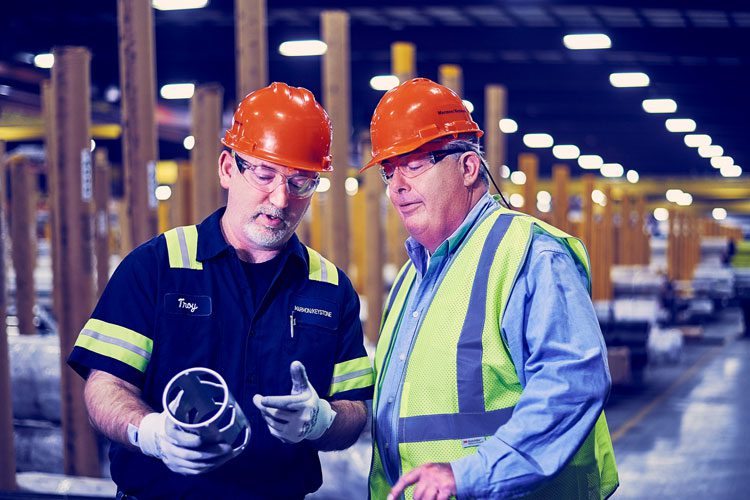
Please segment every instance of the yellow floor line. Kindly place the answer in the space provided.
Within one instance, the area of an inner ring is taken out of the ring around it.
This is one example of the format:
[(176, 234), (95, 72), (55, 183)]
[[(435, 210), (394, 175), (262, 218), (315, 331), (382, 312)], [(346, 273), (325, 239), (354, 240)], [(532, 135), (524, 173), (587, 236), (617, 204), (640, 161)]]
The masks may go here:
[(699, 370), (711, 361), (727, 344), (725, 343), (708, 351), (699, 357), (693, 365), (667, 388), (664, 392), (657, 397), (635, 415), (628, 420), (619, 428), (611, 434), (611, 441), (615, 442), (635, 426), (657, 406), (661, 403), (679, 387), (689, 379)]

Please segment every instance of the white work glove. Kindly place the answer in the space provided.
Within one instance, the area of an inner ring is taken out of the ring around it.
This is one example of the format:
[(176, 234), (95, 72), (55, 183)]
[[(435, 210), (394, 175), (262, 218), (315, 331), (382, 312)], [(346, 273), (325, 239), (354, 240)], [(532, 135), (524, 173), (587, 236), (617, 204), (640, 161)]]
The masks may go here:
[(290, 395), (282, 396), (263, 396), (256, 394), (253, 398), (253, 403), (261, 412), (268, 426), (270, 433), (285, 443), (297, 443), (305, 439), (314, 440), (320, 438), (332, 424), (336, 414), (327, 401), (319, 398), (313, 386), (309, 383), (304, 365), (298, 361), (293, 361), (290, 366), (290, 371), (292, 382), (292, 390)]
[[(137, 433), (129, 432), (129, 437), (131, 444), (138, 446), (144, 454), (160, 459), (171, 471), (184, 475), (194, 475), (206, 472), (221, 465), (238, 454), (240, 449), (236, 453), (228, 443), (206, 442), (199, 435), (184, 431), (169, 418), (165, 409), (162, 413), (150, 413), (143, 418), (138, 428)], [(179, 401), (179, 397), (169, 405), (175, 405)]]

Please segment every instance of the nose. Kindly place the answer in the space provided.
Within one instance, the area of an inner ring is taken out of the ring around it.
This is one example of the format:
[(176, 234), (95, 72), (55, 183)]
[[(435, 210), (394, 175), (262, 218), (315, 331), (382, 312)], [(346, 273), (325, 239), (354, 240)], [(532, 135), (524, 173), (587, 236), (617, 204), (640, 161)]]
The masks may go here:
[(407, 191), (409, 186), (406, 177), (403, 176), (400, 168), (396, 168), (390, 180), (388, 187), (389, 190), (394, 193), (401, 193)]
[(288, 187), (286, 182), (282, 182), (269, 194), (269, 200), (274, 206), (278, 208), (283, 209), (287, 207), (289, 203), (289, 194)]

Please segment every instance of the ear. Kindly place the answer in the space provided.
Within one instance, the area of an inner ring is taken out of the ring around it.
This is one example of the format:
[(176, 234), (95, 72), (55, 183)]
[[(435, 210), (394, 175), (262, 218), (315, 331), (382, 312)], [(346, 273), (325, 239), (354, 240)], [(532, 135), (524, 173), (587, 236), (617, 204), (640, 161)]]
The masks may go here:
[(473, 186), (479, 177), (479, 173), (481, 168), (481, 161), (477, 154), (473, 152), (465, 152), (460, 159), (464, 186), (468, 187)]
[(231, 177), (236, 172), (237, 172), (234, 161), (231, 154), (227, 150), (223, 149), (222, 150), (218, 160), (218, 173), (221, 185), (224, 189), (228, 189)]

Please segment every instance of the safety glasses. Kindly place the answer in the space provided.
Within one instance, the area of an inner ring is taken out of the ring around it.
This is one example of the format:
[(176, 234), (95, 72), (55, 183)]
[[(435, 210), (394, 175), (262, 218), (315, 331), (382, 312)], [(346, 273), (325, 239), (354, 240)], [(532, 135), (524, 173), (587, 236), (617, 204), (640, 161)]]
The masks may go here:
[(265, 192), (272, 192), (280, 185), (285, 182), (290, 196), (296, 198), (307, 198), (313, 195), (320, 180), (319, 174), (309, 175), (301, 174), (297, 174), (289, 176), (283, 174), (270, 166), (253, 164), (242, 158), (234, 151), (231, 152), (239, 171), (244, 179), (254, 187)]
[(464, 150), (453, 148), (451, 149), (437, 150), (425, 153), (426, 152), (413, 153), (387, 159), (382, 162), (380, 168), (380, 174), (383, 181), (386, 185), (390, 184), (394, 174), (397, 169), (400, 171), (401, 175), (407, 178), (414, 178), (424, 173), (443, 160), (448, 156), (465, 152)]

